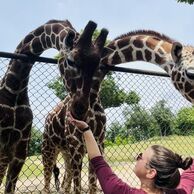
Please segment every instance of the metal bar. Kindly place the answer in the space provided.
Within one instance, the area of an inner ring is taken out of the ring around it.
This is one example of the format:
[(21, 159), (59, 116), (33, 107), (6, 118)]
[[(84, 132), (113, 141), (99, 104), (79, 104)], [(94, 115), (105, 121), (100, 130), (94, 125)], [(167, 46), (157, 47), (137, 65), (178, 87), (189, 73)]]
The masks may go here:
[[(105, 69), (112, 71), (123, 72), (128, 73), (141, 74), (146, 75), (159, 76), (164, 77), (168, 77), (170, 76), (166, 73), (158, 72), (154, 71), (150, 71), (137, 69), (128, 68), (115, 66), (110, 66), (102, 64), (100, 68)], [(57, 59), (43, 57), (35, 56), (28, 56), (24, 54), (20, 54), (4, 52), (0, 52), (0, 57), (16, 59), (28, 60), (31, 59), (35, 61), (40, 62), (48, 63), (57, 64)]]
[(103, 69), (106, 69), (112, 71), (122, 72), (129, 73), (139, 74), (148, 75), (157, 76), (166, 77), (170, 77), (167, 73), (152, 71), (143, 70), (137, 69), (128, 68), (115, 66), (101, 65), (102, 70)]
[(43, 57), (35, 56), (30, 56), (23, 54), (10, 53), (4, 52), (0, 52), (0, 57), (7, 58), (16, 59), (27, 60), (31, 59), (38, 62), (43, 62), (48, 63), (57, 64), (57, 59)]

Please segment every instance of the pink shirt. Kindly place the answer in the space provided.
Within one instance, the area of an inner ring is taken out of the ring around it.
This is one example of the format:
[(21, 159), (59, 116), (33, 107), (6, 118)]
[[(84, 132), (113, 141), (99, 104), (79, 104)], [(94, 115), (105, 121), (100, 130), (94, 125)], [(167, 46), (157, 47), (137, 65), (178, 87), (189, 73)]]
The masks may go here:
[[(139, 189), (131, 187), (116, 176), (111, 169), (107, 163), (103, 158), (102, 156), (99, 156), (92, 159), (91, 162), (92, 165), (99, 181), (104, 194), (147, 194), (141, 189)], [(171, 190), (166, 193), (171, 194), (192, 194), (192, 191), (194, 187), (194, 162), (191, 167), (187, 170), (182, 173), (180, 183), (177, 189)]]

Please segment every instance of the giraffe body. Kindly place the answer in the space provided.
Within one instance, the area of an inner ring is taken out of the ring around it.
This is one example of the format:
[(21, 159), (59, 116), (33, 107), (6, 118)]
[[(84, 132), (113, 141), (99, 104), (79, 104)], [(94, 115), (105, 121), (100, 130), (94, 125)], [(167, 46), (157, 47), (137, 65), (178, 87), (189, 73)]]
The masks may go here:
[[(107, 34), (107, 30), (103, 29), (94, 43), (92, 41), (92, 35), (96, 27), (96, 23), (89, 22), (80, 36), (74, 43), (70, 39), (69, 49), (70, 48), (69, 52), (62, 53), (62, 57), (59, 63), (59, 68), (62, 72), (64, 84), (69, 94), (48, 116), (46, 121), (44, 134), (43, 135), (43, 145), (42, 150), (44, 169), (45, 182), (44, 193), (50, 193), (50, 182), (53, 168), (55, 167), (57, 157), (60, 151), (62, 153), (65, 161), (66, 169), (62, 185), (63, 193), (70, 193), (71, 181), (73, 178), (74, 185), (73, 189), (74, 193), (79, 194), (81, 193), (81, 177), (82, 161), (86, 151), (85, 149), (81, 131), (77, 129), (69, 123), (67, 123), (66, 116), (67, 111), (70, 111), (74, 117), (85, 120), (91, 127), (96, 138), (99, 143), (99, 147), (103, 151), (102, 147), (104, 136), (104, 132), (105, 114), (99, 114), (100, 120), (98, 124), (94, 118), (99, 116), (95, 112), (95, 107), (91, 107), (91, 100), (90, 96), (93, 76), (98, 68)], [(90, 193), (96, 193), (96, 178), (90, 167), (90, 172), (89, 181)], [(100, 106), (99, 109), (100, 113), (104, 111)]]
[(7, 169), (7, 176), (5, 189), (4, 193), (9, 194), (14, 194), (16, 184), (18, 177), (27, 155), (29, 142), (30, 138), (30, 133), (32, 125), (33, 115), (30, 107), (28, 95), (28, 84), (30, 71), (34, 63), (33, 56), (42, 54), (46, 49), (53, 48), (60, 50), (62, 50), (64, 46), (64, 40), (69, 30), (74, 31), (73, 27), (71, 25), (68, 21), (62, 21), (52, 20), (36, 29), (27, 35), (21, 42), (16, 49), (15, 53), (26, 54), (32, 57), (31, 59), (25, 61), (18, 59), (12, 59), (9, 64), (7, 71), (2, 79), (0, 86), (0, 185), (2, 182), (2, 180), (5, 175)]

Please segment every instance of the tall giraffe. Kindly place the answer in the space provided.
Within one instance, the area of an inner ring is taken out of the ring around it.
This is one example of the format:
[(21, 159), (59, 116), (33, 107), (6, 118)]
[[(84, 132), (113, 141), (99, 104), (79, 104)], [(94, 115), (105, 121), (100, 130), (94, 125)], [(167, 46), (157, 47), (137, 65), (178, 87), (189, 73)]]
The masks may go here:
[[(59, 66), (65, 63), (67, 68), (63, 69), (65, 77), (64, 84), (70, 94), (47, 116), (45, 127), (43, 135), (43, 142), (42, 151), (44, 170), (44, 176), (45, 184), (43, 193), (50, 193), (50, 182), (53, 169), (60, 151), (64, 156), (67, 172), (64, 179), (63, 185), (65, 193), (70, 193), (71, 181), (73, 177), (74, 183), (74, 192), (77, 194), (81, 193), (81, 175), (82, 161), (86, 151), (85, 149), (81, 131), (75, 129), (75, 127), (70, 124), (64, 119), (67, 111), (70, 111), (75, 118), (88, 120), (88, 118), (92, 119), (90, 103), (90, 94), (92, 79), (95, 72), (98, 67), (108, 32), (106, 29), (102, 29), (100, 34), (94, 43), (92, 40), (92, 36), (97, 26), (94, 22), (89, 22), (80, 36), (78, 40), (74, 43), (71, 40), (72, 47), (68, 52), (62, 53), (62, 57), (59, 61)], [(102, 141), (104, 138), (104, 132), (98, 133), (94, 131), (95, 135), (98, 140), (100, 147), (102, 151)], [(95, 177), (90, 175), (90, 182), (94, 182)], [(103, 124), (105, 121), (105, 114), (101, 118)], [(93, 125), (95, 121), (90, 121), (90, 125)], [(97, 125), (101, 126), (101, 123), (95, 124), (95, 128)], [(95, 191), (91, 190), (91, 194)]]
[[(175, 86), (189, 101), (194, 102), (185, 94), (192, 94), (193, 92), (194, 76), (192, 71), (194, 68), (194, 48), (189, 46), (184, 46), (168, 37), (159, 33), (152, 31), (146, 31), (142, 31), (130, 32), (120, 36), (109, 43), (104, 50), (101, 63), (106, 65), (111, 66), (127, 62), (138, 61), (143, 61), (155, 64), (164, 69), (170, 76)], [(98, 67), (92, 79), (92, 85), (90, 91), (90, 105), (88, 108), (87, 118), (85, 119), (89, 124), (99, 144), (102, 145), (104, 135), (106, 120), (103, 108), (100, 101), (99, 92), (101, 83), (108, 71), (106, 69)], [(60, 132), (68, 124), (65, 118), (66, 112), (68, 109), (68, 103), (70, 103), (70, 98), (68, 95), (64, 101), (59, 104), (48, 116), (46, 126), (51, 132), (45, 131), (45, 138), (50, 138), (50, 145), (56, 145), (56, 142), (66, 143), (66, 136)], [(72, 176), (71, 175), (71, 165), (68, 157), (64, 157), (66, 165), (66, 172), (62, 184), (63, 191), (66, 193), (70, 193), (70, 188)], [(95, 193), (95, 177), (90, 173), (89, 185), (90, 189), (90, 193)], [(73, 126), (69, 126), (74, 134)], [(82, 148), (78, 149), (78, 151), (82, 152)], [(76, 133), (81, 133), (78, 129)], [(80, 142), (81, 147), (84, 142)], [(79, 143), (76, 139), (75, 144)]]
[(75, 36), (76, 33), (69, 21), (62, 21), (52, 20), (47, 23), (39, 27), (27, 35), (21, 42), (17, 47), (15, 53), (24, 54), (31, 56), (29, 60), (12, 59), (9, 64), (6, 72), (0, 83), (0, 185), (7, 169), (7, 176), (5, 189), (4, 193), (9, 194), (14, 194), (16, 184), (18, 177), (27, 155), (33, 116), (30, 106), (29, 102), (28, 93), (28, 84), (30, 71), (34, 63), (33, 56), (37, 56), (47, 49), (54, 48), (60, 51), (64, 49), (64, 39), (67, 43), (67, 35), (71, 36), (72, 32)]
[(110, 65), (111, 66), (123, 63), (134, 61), (144, 61), (158, 65), (160, 67), (166, 71), (170, 77), (175, 88), (189, 101), (194, 104), (194, 47), (190, 46), (184, 46), (177, 42), (166, 36), (153, 31), (144, 31), (140, 31), (130, 32), (126, 34), (122, 35), (115, 39), (107, 45), (108, 51), (109, 52), (101, 61), (102, 64)]

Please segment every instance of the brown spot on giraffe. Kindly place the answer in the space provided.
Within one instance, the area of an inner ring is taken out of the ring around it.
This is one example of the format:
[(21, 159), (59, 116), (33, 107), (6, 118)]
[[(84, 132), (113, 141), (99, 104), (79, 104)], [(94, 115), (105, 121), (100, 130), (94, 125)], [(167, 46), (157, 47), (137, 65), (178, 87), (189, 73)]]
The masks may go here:
[(144, 46), (143, 42), (141, 40), (137, 39), (133, 41), (133, 45), (137, 48), (143, 48)]
[(193, 89), (193, 87), (189, 82), (185, 82), (185, 92), (187, 93)]
[(151, 61), (152, 57), (152, 54), (149, 50), (145, 49), (145, 55), (146, 61), (149, 61), (147, 62)]
[[(126, 61), (132, 61), (133, 59), (132, 53), (133, 49), (132, 47), (127, 48), (129, 49), (125, 49), (124, 48), (123, 53), (125, 57)], [(117, 63), (117, 62), (116, 61), (116, 63)]]
[(139, 51), (136, 52), (136, 56), (137, 60), (141, 60), (139, 61), (143, 60), (143, 56), (142, 51), (137, 50)]

